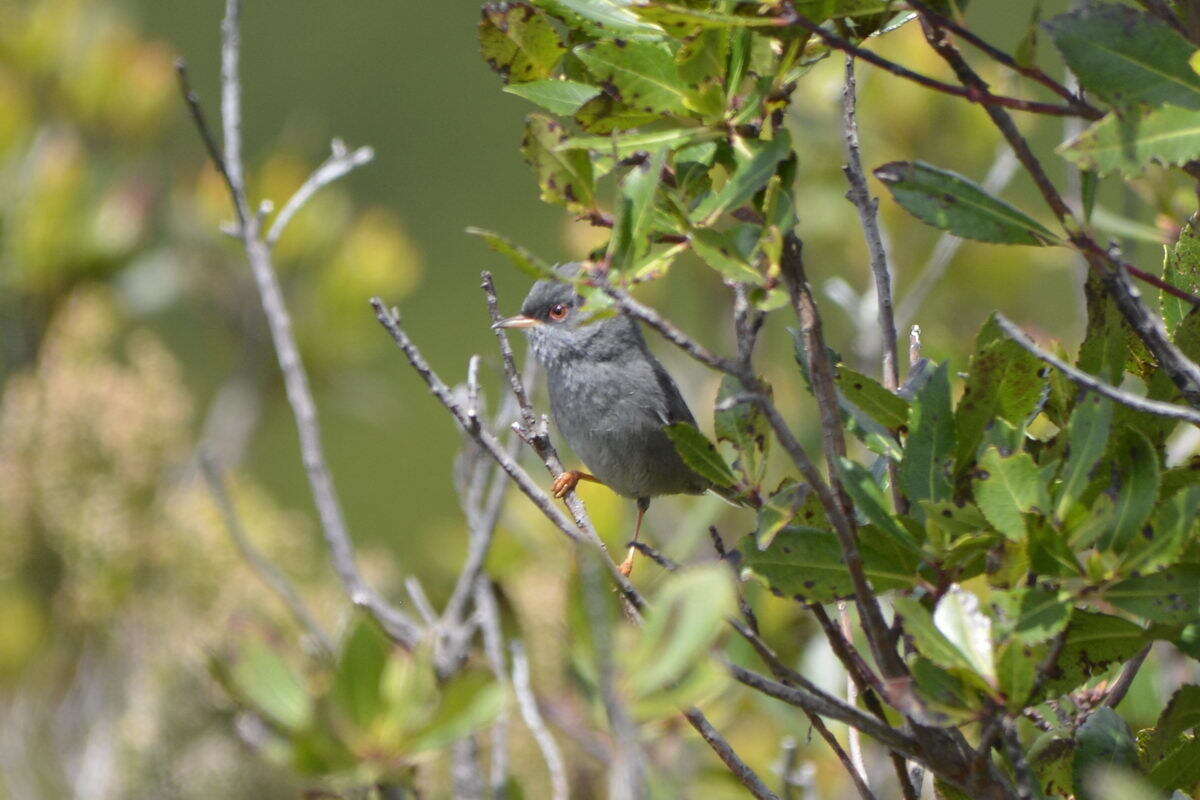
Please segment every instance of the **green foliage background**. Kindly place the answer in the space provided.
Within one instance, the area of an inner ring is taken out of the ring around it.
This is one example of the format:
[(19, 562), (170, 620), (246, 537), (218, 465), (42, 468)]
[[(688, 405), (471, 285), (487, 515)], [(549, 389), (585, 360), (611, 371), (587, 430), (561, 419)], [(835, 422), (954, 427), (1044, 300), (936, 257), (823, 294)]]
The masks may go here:
[[(119, 776), (110, 797), (294, 797), (295, 777), (244, 751), (230, 733), (233, 710), (205, 673), (206, 653), (231, 651), (265, 631), (291, 642), (295, 633), (241, 564), (187, 464), (209, 406), (228, 377), (244, 373), (264, 404), (237, 479), (236, 495), (256, 540), (294, 576), (329, 628), (346, 625), (345, 605), (328, 572), (301, 472), (293, 429), (240, 252), (214, 231), (230, 211), (175, 93), (170, 61), (184, 54), (203, 99), (216, 110), (219, 3), (0, 0), (0, 390), (0, 702), (4, 727), (31, 731), (22, 749), (8, 749), (0, 766), (0, 795), (62, 797), (79, 742), (51, 726), (41, 709), (56, 707), (65, 719), (111, 724)], [(497, 268), (502, 301), (514, 308), (528, 283), (462, 230), (469, 224), (503, 232), (551, 259), (578, 258), (603, 238), (541, 201), (517, 150), (528, 103), (505, 93), (478, 55), (476, 2), (248, 2), (244, 26), (248, 160), (254, 194), (281, 202), (325, 154), (330, 136), (376, 146), (376, 162), (320, 197), (293, 225), (278, 251), (285, 284), (317, 387), (332, 468), (368, 571), (387, 591), (398, 594), (404, 574), (419, 573), (437, 602), (447, 594), (466, 541), (450, 478), (458, 434), (371, 320), (364, 298), (377, 293), (402, 306), (408, 328), (445, 375), (460, 380), (471, 352), (493, 353), (477, 279), (479, 268)], [(993, 308), (1071, 348), (1083, 332), (1079, 268), (1062, 251), (966, 243), (917, 315), (928, 355), (963, 369), (979, 325)], [(800, 227), (814, 284), (838, 277), (860, 294), (871, 285), (853, 208), (845, 201), (839, 123), (840, 61), (831, 58), (801, 84), (790, 123), (800, 146)], [(925, 92), (865, 66), (859, 74), (866, 163), (925, 159), (980, 181), (996, 158), (996, 141), (980, 108)], [(540, 692), (565, 696), (570, 685), (571, 580), (562, 543), (527, 508), (513, 504), (491, 564), (529, 638)], [(1106, 187), (1099, 204), (1134, 259), (1151, 266), (1195, 201), (1184, 181), (1153, 168), (1130, 191)], [(825, 797), (842, 797), (844, 776), (804, 726), (765, 700), (737, 698), (723, 719), (735, 744), (767, 772), (781, 735), (797, 736)], [(644, 296), (708, 344), (725, 345), (727, 333), (710, 318), (723, 290), (713, 273), (686, 259)], [(743, 534), (754, 521), (692, 499), (656, 503), (649, 534), (677, 558), (699, 551), (704, 525), (724, 514), (723, 528)], [(903, 299), (938, 236), (898, 208), (876, 182)], [(967, 19), (1010, 50), (1026, 32), (1028, 4), (976, 2)], [(671, 352), (663, 352), (707, 431), (717, 382)], [(584, 488), (602, 533), (612, 543), (622, 541), (632, 510), (602, 489)], [(912, 25), (877, 46), (925, 72), (944, 74)], [(826, 302), (827, 336), (851, 363), (873, 375), (875, 364), (857, 362), (853, 316)], [(780, 326), (768, 330), (759, 362), (769, 375), (792, 375), (792, 343)], [(1162, 698), (1149, 668), (1121, 711), (1150, 725)], [(705, 796), (740, 796), (705, 752), (693, 752)], [(785, 654), (821, 674), (837, 673), (805, 634)], [(815, 414), (804, 397), (776, 397), (815, 444)], [(1047, 150), (1064, 138), (1061, 122), (1023, 120), (1037, 145)], [(763, 614), (771, 631), (795, 630), (798, 612), (779, 603)], [(1021, 208), (1037, 208), (1031, 186), (1020, 176), (1002, 195)], [(738, 702), (751, 708), (773, 733), (736, 725)], [(106, 700), (93, 708), (79, 698), (85, 684)], [(535, 763), (523, 777), (543, 781)], [(1067, 4), (1045, 3), (1046, 17)]]

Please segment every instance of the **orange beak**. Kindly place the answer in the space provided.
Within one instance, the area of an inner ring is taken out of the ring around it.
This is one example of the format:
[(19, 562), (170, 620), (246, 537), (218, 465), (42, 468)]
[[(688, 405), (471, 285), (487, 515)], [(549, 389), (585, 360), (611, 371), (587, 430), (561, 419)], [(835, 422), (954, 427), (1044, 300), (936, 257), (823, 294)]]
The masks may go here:
[(534, 318), (522, 315), (518, 315), (501, 320), (493, 325), (491, 329), (508, 328), (528, 328), (542, 323)]

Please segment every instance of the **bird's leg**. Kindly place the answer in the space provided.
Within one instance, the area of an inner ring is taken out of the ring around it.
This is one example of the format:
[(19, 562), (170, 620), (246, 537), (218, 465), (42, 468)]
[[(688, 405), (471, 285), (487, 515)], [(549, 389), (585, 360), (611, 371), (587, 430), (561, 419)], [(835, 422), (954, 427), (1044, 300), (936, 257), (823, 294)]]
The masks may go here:
[[(637, 500), (637, 513), (634, 536), (632, 541), (637, 542), (639, 538), (642, 523), (644, 515), (650, 504), (650, 499), (645, 497), (639, 497)], [(625, 560), (619, 565), (619, 569), (622, 574), (628, 577), (631, 573), (637, 548), (631, 545), (627, 553)]]
[(585, 480), (598, 483), (602, 482), (591, 474), (577, 470), (569, 470), (562, 473), (556, 477), (552, 485), (552, 492), (554, 497), (558, 499), (564, 498), (566, 494), (574, 489), (580, 480)]

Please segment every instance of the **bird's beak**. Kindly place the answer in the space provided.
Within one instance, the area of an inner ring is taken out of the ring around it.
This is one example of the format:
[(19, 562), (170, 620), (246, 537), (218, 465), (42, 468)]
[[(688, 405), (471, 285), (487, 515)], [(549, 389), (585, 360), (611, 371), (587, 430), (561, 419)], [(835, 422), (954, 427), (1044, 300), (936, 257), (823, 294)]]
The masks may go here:
[(503, 319), (491, 326), (493, 330), (503, 328), (528, 328), (540, 324), (539, 320), (523, 315), (519, 315)]

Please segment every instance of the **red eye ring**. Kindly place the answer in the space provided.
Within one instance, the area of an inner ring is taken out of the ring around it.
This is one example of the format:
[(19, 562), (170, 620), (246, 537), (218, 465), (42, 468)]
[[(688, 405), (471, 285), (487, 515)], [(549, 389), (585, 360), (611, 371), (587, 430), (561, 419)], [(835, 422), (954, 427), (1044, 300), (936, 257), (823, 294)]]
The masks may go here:
[(561, 321), (567, 316), (568, 308), (565, 304), (560, 303), (550, 307), (549, 314), (550, 319), (557, 321)]

